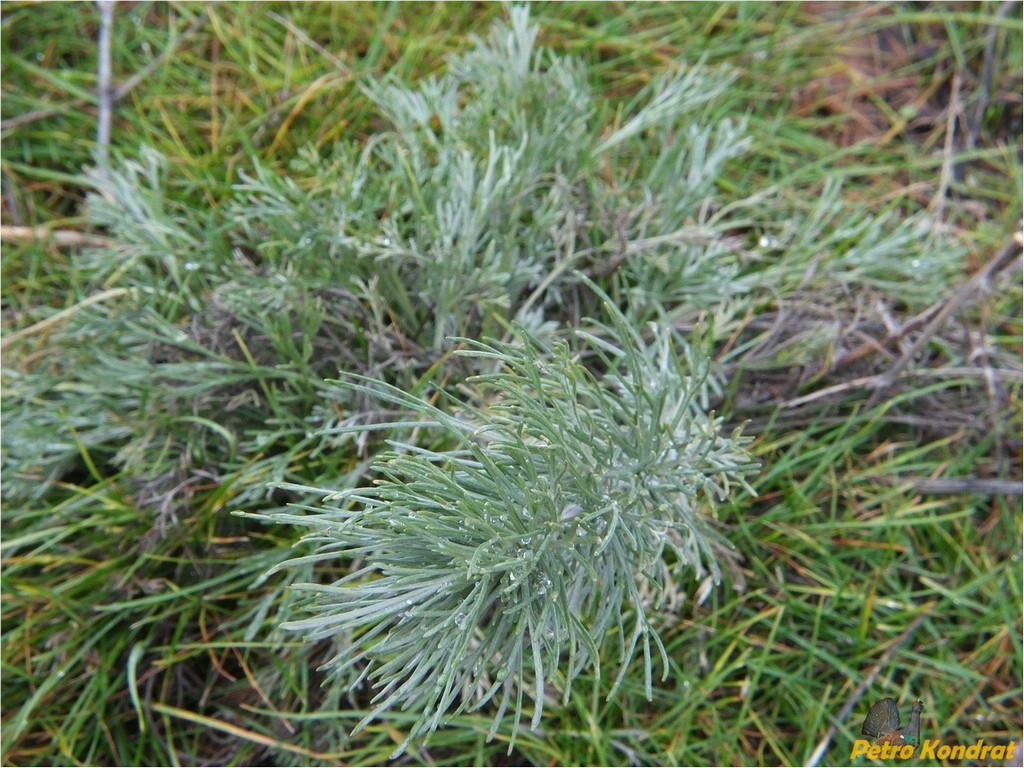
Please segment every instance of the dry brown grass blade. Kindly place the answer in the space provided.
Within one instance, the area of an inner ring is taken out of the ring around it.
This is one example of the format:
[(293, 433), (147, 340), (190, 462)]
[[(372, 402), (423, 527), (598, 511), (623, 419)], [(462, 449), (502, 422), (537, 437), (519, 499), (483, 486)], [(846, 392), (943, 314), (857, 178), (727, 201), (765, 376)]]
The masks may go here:
[(4, 242), (47, 241), (51, 242), (59, 248), (72, 247), (106, 247), (115, 244), (110, 239), (73, 230), (57, 230), (46, 227), (36, 227), (0, 225), (0, 239)]
[(5, 349), (12, 343), (25, 337), (45, 330), (68, 318), (77, 312), (91, 305), (120, 296), (134, 293), (136, 289), (122, 288), (113, 288), (93, 295), (37, 323), (13, 333), (5, 335), (0, 345)]

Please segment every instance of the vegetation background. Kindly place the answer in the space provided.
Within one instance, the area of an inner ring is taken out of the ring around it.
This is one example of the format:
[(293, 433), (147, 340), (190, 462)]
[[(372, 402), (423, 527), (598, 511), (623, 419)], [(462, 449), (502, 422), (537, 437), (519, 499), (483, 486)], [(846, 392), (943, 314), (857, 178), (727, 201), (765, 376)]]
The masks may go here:
[[(421, 83), (510, 12), (504, 4), (121, 3), (114, 10), (110, 41), (115, 102), (107, 171), (97, 133), (101, 12), (94, 4), (6, 2), (2, 9), (3, 332), (2, 753), (3, 764), (385, 764), (414, 717), (392, 710), (352, 736), (369, 699), (322, 683), (332, 641), (307, 642), (279, 626), (297, 614), (294, 583), (327, 576), (272, 569), (296, 554), (301, 530), (234, 516), (235, 511), (272, 514), (303, 498), (272, 484), (336, 485), (365, 471), (363, 447), (329, 431), (350, 405), (322, 384), (342, 370), (379, 374), (410, 390), (431, 380), (461, 381), (432, 346), (400, 280), (340, 292), (336, 273), (319, 272), (339, 169), (336, 145), (367, 146), (386, 127), (369, 78)], [(1020, 740), (1022, 731), (1021, 456), (1021, 18), (1019, 2), (848, 4), (540, 4), (530, 8), (543, 46), (584, 61), (608, 131), (619, 125), (655, 74), (682, 64), (727, 65), (735, 77), (700, 117), (745, 122), (745, 153), (722, 161), (705, 196), (708, 231), (735, 260), (717, 277), (710, 266), (693, 289), (688, 276), (651, 272), (667, 289), (651, 300), (683, 335), (702, 328), (725, 386), (713, 405), (733, 424), (744, 422), (761, 469), (755, 492), (719, 506), (720, 529), (737, 550), (730, 581), (691, 599), (698, 585), (680, 581), (678, 599), (660, 619), (671, 668), (648, 702), (640, 669), (610, 698), (579, 685), (566, 703), (548, 702), (540, 729), (521, 731), (509, 756), (510, 724), (487, 741), (493, 710), (460, 715), (396, 761), (420, 764), (845, 764), (867, 708), (882, 696), (925, 702), (921, 733), (948, 743)], [(547, 305), (539, 320), (567, 328), (588, 313), (580, 294), (570, 292), (560, 311)], [(620, 263), (596, 260), (580, 265), (614, 294)], [(459, 333), (463, 315), (436, 311), (431, 322)], [(287, 242), (310, 244), (306, 255), (288, 252)]]

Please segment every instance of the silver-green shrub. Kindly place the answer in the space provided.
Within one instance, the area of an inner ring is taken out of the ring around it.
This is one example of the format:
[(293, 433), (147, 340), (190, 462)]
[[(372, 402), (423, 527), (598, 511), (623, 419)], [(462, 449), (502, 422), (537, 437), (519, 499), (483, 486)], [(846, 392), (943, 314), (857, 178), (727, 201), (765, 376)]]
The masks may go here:
[[(754, 468), (739, 433), (723, 434), (721, 420), (707, 409), (713, 382), (703, 348), (692, 347), (665, 322), (667, 306), (709, 307), (746, 287), (724, 224), (705, 215), (724, 164), (747, 149), (742, 123), (712, 116), (711, 106), (730, 84), (730, 74), (697, 66), (658, 76), (616, 117), (591, 91), (583, 64), (534, 47), (537, 34), (525, 8), (516, 8), (474, 50), (453, 60), (446, 74), (412, 87), (387, 79), (365, 85), (388, 127), (361, 148), (345, 144), (327, 165), (302, 156), (292, 170), (318, 178), (309, 185), (258, 167), (239, 187), (234, 218), (238, 245), (255, 248), (276, 273), (298, 276), (330, 268), (372, 306), (385, 296), (403, 329), (423, 328), (416, 341), (435, 350), (453, 347), (471, 376), (454, 389), (413, 394), (376, 376), (347, 375), (323, 395), (352, 414), (343, 422), (321, 426), (336, 445), (368, 446), (376, 433), (388, 441), (357, 488), (284, 486), (326, 498), (301, 514), (272, 514), (268, 519), (309, 527), (313, 553), (291, 562), (355, 569), (334, 583), (304, 585), (312, 615), (287, 624), (311, 640), (334, 639), (342, 649), (327, 665), (336, 686), (372, 685), (374, 706), (359, 727), (387, 712), (409, 710), (417, 717), (399, 751), (458, 713), (488, 708), (494, 734), (510, 713), (513, 737), (524, 719), (539, 725), (546, 696), (567, 696), (584, 669), (619, 685), (634, 659), (641, 657), (648, 696), (655, 673), (669, 666), (653, 620), (660, 600), (686, 578), (718, 583), (724, 542), (713, 513)], [(568, 296), (597, 298), (592, 325), (564, 333), (551, 322)], [(615, 275), (621, 307), (583, 274)]]
[[(358, 376), (335, 383), (353, 395), (370, 395), (401, 414), (383, 423), (350, 425), (352, 433), (419, 431), (419, 442), (388, 442), (389, 449), (375, 458), (375, 484), (334, 493), (302, 515), (276, 515), (273, 520), (309, 527), (318, 551), (296, 563), (356, 559), (362, 566), (333, 584), (299, 586), (310, 593), (313, 616), (287, 625), (313, 639), (341, 636), (347, 642), (329, 666), (337, 679), (356, 684), (369, 677), (375, 688), (375, 705), (362, 724), (387, 710), (411, 709), (420, 715), (407, 739), (432, 731), (450, 715), (497, 701), (491, 736), (511, 708), (516, 729), (528, 710), (536, 727), (551, 687), (568, 698), (574, 678), (586, 668), (620, 681), (635, 653), (642, 653), (647, 695), (662, 646), (648, 613), (670, 579), (697, 575), (719, 581), (719, 552), (728, 546), (714, 526), (714, 505), (746, 485), (743, 478), (754, 469), (739, 433), (722, 434), (721, 419), (707, 412), (708, 365), (702, 356), (663, 328), (652, 327), (649, 342), (606, 300), (603, 308), (614, 320), (547, 349), (527, 333), (508, 343), (463, 340), (460, 353), (495, 370), (469, 379), (480, 395), (480, 404), (466, 404), (447, 391), (418, 396)], [(421, 447), (428, 434), (439, 448)]]
[(425, 347), (444, 349), (450, 336), (499, 335), (505, 322), (526, 320), (531, 311), (556, 310), (563, 302), (573, 268), (597, 275), (619, 270), (639, 310), (684, 299), (702, 308), (745, 288), (736, 251), (725, 246), (725, 227), (707, 223), (702, 207), (711, 199), (724, 164), (750, 147), (741, 122), (708, 114), (733, 79), (728, 72), (694, 65), (654, 77), (625, 108), (621, 126), (606, 129), (613, 116), (606, 100), (593, 93), (584, 64), (535, 46), (537, 31), (524, 7), (517, 7), (470, 51), (453, 59), (445, 73), (412, 86), (388, 77), (366, 83), (363, 90), (378, 108), (383, 128), (364, 145), (341, 144), (331, 158), (298, 157), (287, 175), (261, 167), (244, 176), (231, 210), (239, 246), (256, 249), (278, 273), (302, 275), (327, 271), (350, 286), (381, 286), (405, 328), (417, 329), (416, 340)]

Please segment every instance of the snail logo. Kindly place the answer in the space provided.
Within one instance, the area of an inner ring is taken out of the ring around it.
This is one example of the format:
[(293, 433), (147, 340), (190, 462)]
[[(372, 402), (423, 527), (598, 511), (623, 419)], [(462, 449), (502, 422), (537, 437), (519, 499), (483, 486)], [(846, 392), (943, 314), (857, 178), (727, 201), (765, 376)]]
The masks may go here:
[(1005, 743), (986, 744), (984, 739), (978, 739), (974, 744), (942, 744), (938, 738), (921, 740), (920, 721), (923, 705), (922, 701), (913, 701), (909, 722), (905, 725), (900, 724), (899, 709), (895, 699), (885, 697), (871, 707), (862, 725), (861, 734), (868, 738), (855, 740), (850, 755), (851, 760), (862, 756), (872, 760), (934, 760), (1009, 761), (1015, 759), (1018, 743), (1012, 740)]
[(862, 726), (861, 733), (871, 739), (873, 746), (901, 746), (906, 745), (917, 746), (920, 742), (920, 715), (923, 708), (923, 701), (913, 701), (910, 720), (906, 726), (900, 726), (899, 710), (895, 700), (891, 698), (884, 698), (874, 704), (869, 711)]

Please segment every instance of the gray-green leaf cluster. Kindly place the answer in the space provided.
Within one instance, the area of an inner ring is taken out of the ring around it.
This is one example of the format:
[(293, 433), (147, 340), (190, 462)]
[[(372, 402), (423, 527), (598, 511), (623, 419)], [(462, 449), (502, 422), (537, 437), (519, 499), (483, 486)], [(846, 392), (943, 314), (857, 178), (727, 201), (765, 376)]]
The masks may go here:
[[(446, 716), (497, 701), (492, 735), (510, 707), (518, 724), (530, 707), (535, 728), (551, 689), (568, 698), (574, 678), (588, 666), (600, 677), (623, 674), (637, 651), (642, 652), (648, 696), (661, 643), (648, 613), (669, 580), (684, 574), (719, 578), (718, 549), (728, 546), (715, 529), (712, 512), (754, 468), (738, 432), (723, 436), (721, 419), (705, 411), (709, 383), (707, 361), (661, 327), (648, 342), (606, 301), (614, 326), (576, 332), (576, 344), (558, 343), (549, 352), (526, 333), (515, 343), (465, 341), (460, 353), (497, 369), (470, 379), (481, 391), (485, 405), (462, 405), (447, 392), (437, 392), (440, 404), (364, 378), (337, 382), (339, 388), (376, 397), (404, 413), (388, 423), (350, 427), (353, 431), (418, 429), (435, 435), (439, 449), (395, 442), (375, 460), (376, 484), (331, 495), (325, 507), (309, 507), (310, 514), (274, 517), (313, 528), (318, 550), (303, 562), (353, 558), (363, 565), (334, 584), (300, 586), (311, 593), (314, 616), (288, 625), (314, 639), (344, 635), (348, 644), (329, 665), (338, 678), (358, 668), (357, 683), (368, 676), (375, 686), (375, 706), (363, 723), (386, 710), (411, 708), (421, 714), (408, 739), (436, 729)], [(618, 658), (618, 670), (601, 668), (609, 657)]]
[(239, 247), (255, 249), (275, 270), (297, 280), (312, 274), (329, 276), (370, 296), (379, 284), (403, 324), (425, 348), (444, 349), (450, 336), (499, 335), (504, 323), (526, 321), (532, 310), (557, 311), (571, 285), (574, 268), (598, 276), (621, 270), (625, 283), (644, 287), (633, 296), (648, 311), (662, 301), (686, 300), (701, 307), (743, 289), (736, 250), (724, 246), (725, 232), (704, 211), (725, 163), (750, 147), (742, 122), (712, 113), (712, 104), (729, 88), (731, 73), (702, 66), (682, 66), (652, 79), (617, 117), (591, 87), (583, 63), (535, 45), (538, 32), (525, 7), (515, 7), (474, 49), (453, 59), (444, 73), (411, 86), (389, 76), (364, 83), (363, 92), (378, 107), (382, 129), (361, 145), (341, 143), (332, 158), (300, 157), (287, 177), (262, 166), (244, 177), (231, 208)]

